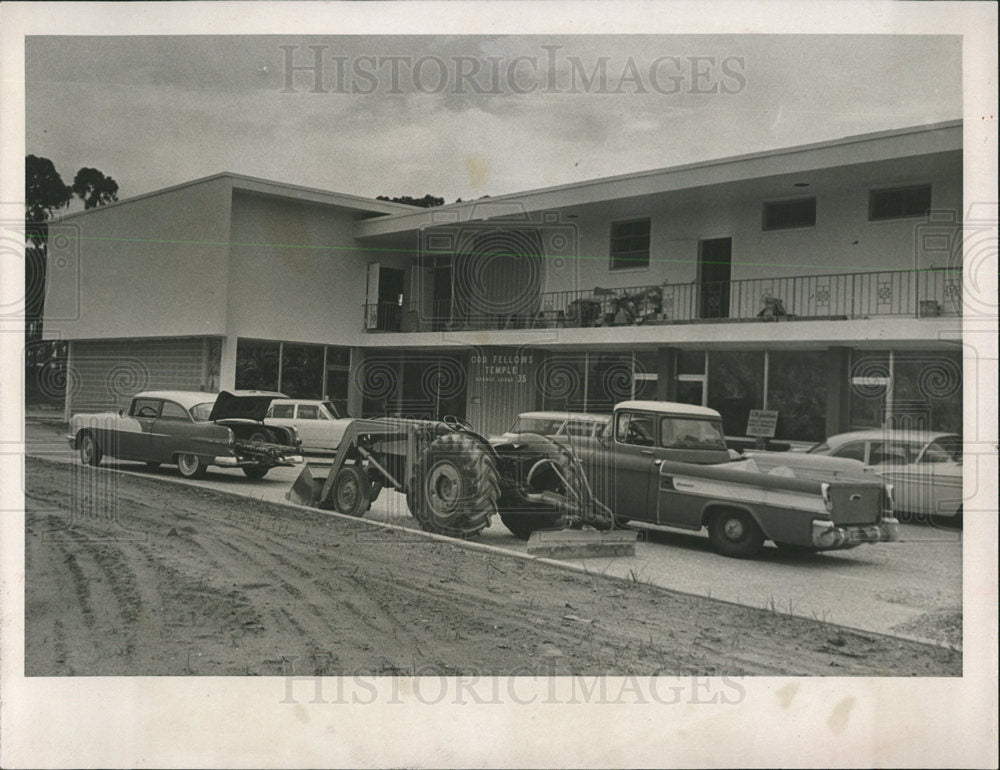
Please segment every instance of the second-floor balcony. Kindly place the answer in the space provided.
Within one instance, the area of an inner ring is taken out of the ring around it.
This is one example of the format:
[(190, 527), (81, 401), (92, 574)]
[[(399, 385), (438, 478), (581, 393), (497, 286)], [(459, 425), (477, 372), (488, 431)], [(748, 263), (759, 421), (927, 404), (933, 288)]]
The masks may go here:
[(885, 316), (924, 317), (961, 315), (962, 273), (960, 268), (884, 271), (749, 279), (721, 282), (647, 285), (612, 289), (597, 287), (586, 290), (543, 292), (525, 309), (514, 312), (479, 312), (470, 298), (390, 302), (364, 305), (364, 324), (367, 331), (417, 332), (436, 331), (589, 327), (765, 321), (844, 320)]

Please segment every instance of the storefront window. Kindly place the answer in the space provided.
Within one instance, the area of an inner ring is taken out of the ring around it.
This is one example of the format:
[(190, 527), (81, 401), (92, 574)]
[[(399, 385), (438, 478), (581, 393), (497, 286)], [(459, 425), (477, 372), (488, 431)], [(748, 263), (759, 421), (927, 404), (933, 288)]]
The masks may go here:
[(851, 429), (877, 428), (883, 425), (886, 413), (888, 388), (891, 372), (890, 352), (883, 351), (854, 351), (852, 355), (849, 378), (849, 425)]
[(262, 342), (239, 340), (237, 347), (237, 356), (235, 378), (236, 389), (278, 390), (278, 365), (280, 353), (280, 343)]
[(826, 384), (826, 354), (820, 351), (802, 352), (770, 352), (768, 356), (768, 386), (767, 409), (779, 412), (775, 438), (805, 441), (820, 441), (825, 438), (827, 389)]
[(725, 434), (731, 436), (745, 436), (750, 410), (763, 408), (763, 388), (764, 354), (760, 352), (712, 351), (709, 356), (708, 391), (708, 406), (721, 412)]
[(937, 352), (898, 352), (894, 355), (893, 368), (893, 384), (892, 424), (894, 428), (955, 432), (962, 433), (963, 383), (961, 353)]
[(677, 374), (705, 374), (705, 351), (698, 351), (680, 350), (677, 355)]
[(344, 415), (348, 414), (348, 396), (350, 376), (350, 348), (330, 346), (327, 349), (327, 363), (325, 397), (334, 404), (340, 414)]
[(612, 412), (615, 404), (632, 398), (633, 374), (633, 362), (631, 353), (619, 354), (606, 354), (590, 353), (588, 360), (588, 382), (586, 412), (607, 413)]
[(401, 387), (401, 363), (398, 356), (368, 354), (353, 376), (362, 395), (362, 417), (378, 417), (397, 413), (399, 409), (399, 391)]
[(323, 371), (323, 361), (324, 353), (323, 346), (283, 344), (282, 349), (282, 365), (280, 381), (280, 391), (293, 398), (322, 399)]
[(542, 409), (564, 411), (586, 411), (585, 392), (587, 376), (587, 355), (583, 353), (553, 353), (538, 367), (536, 375), (537, 386), (541, 395)]
[(366, 417), (398, 415), (410, 418), (439, 420), (448, 415), (465, 419), (468, 387), (468, 362), (466, 354), (436, 355), (429, 353), (399, 351), (390, 355), (384, 354), (377, 356), (369, 354), (359, 369), (359, 385), (364, 395), (363, 412)]

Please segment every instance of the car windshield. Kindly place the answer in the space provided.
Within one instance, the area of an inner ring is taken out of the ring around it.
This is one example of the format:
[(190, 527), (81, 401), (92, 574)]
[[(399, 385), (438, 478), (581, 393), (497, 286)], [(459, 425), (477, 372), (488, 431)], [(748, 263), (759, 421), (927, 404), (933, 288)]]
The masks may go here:
[(329, 401), (324, 401), (323, 404), (331, 415), (336, 419), (341, 419), (342, 417), (333, 403)]
[(564, 421), (562, 418), (556, 419), (526, 416), (521, 415), (517, 418), (509, 432), (514, 434), (527, 433), (534, 433), (542, 435), (556, 435), (562, 426)]
[(207, 422), (211, 413), (214, 403), (215, 402), (204, 402), (196, 405), (190, 408), (189, 411), (193, 419), (198, 422)]
[(961, 437), (956, 436), (949, 436), (936, 439), (929, 444), (921, 460), (922, 462), (933, 463), (953, 462), (961, 463), (963, 458)]
[(877, 442), (873, 443), (870, 452), (869, 465), (902, 464), (910, 464), (915, 462), (920, 450), (920, 445), (912, 442), (905, 442), (895, 441), (882, 444)]
[(671, 417), (667, 416), (661, 419), (661, 446), (668, 448), (726, 450), (726, 446), (720, 423), (714, 421), (688, 418)]
[(607, 421), (599, 420), (583, 420), (570, 418), (560, 431), (560, 434), (567, 434), (571, 436), (575, 436), (588, 437), (601, 434)]

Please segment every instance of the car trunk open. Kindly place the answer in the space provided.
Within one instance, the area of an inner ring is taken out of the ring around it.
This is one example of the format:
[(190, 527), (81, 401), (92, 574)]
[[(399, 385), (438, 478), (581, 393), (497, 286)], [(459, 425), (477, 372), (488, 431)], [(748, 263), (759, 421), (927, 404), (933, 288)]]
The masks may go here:
[(277, 398), (286, 398), (283, 394), (272, 392), (255, 391), (251, 392), (231, 391), (221, 391), (217, 397), (208, 420), (216, 422), (223, 420), (249, 420), (262, 423), (271, 401)]

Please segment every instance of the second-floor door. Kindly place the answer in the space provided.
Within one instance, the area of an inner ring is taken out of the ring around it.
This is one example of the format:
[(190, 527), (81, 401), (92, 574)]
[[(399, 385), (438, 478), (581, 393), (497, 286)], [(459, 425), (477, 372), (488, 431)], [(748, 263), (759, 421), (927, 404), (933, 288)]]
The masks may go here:
[(707, 239), (699, 241), (699, 318), (729, 318), (732, 238), (721, 238)]

